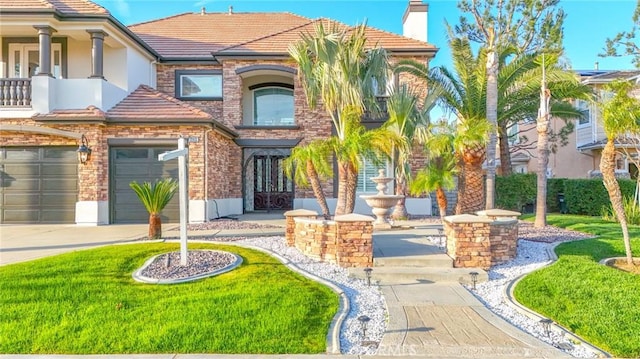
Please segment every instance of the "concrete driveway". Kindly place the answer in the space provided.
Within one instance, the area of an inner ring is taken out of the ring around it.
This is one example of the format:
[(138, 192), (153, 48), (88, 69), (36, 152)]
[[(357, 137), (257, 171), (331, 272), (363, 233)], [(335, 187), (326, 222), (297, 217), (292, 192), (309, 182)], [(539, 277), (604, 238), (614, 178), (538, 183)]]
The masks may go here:
[(71, 251), (79, 250), (117, 243), (130, 241), (146, 237), (148, 230), (148, 224), (93, 226), (81, 226), (69, 224), (65, 225), (0, 225), (0, 265), (4, 265), (26, 261)]

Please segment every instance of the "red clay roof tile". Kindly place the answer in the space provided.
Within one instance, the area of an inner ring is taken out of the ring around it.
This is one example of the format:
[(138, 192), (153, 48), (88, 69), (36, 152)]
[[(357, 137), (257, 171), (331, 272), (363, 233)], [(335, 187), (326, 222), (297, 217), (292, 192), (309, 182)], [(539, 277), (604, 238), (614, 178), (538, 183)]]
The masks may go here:
[(210, 114), (173, 97), (158, 91), (146, 85), (140, 85), (139, 87), (107, 112), (107, 118), (111, 121), (139, 121), (172, 122), (179, 123), (183, 121), (212, 122), (213, 118)]
[(33, 116), (34, 119), (39, 120), (105, 120), (105, 113), (100, 109), (92, 105), (84, 109), (76, 109), (54, 110), (47, 114), (37, 114)]
[(26, 11), (49, 10), (53, 10), (66, 15), (109, 15), (109, 12), (103, 7), (97, 4), (87, 0), (0, 0), (0, 10), (15, 10)]

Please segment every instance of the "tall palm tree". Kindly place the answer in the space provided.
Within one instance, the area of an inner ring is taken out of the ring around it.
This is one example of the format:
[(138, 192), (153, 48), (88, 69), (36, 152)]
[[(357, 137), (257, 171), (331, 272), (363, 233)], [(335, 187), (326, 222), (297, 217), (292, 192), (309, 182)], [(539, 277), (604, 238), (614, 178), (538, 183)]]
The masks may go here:
[(484, 194), (484, 181), (482, 165), (485, 159), (485, 146), (488, 140), (489, 131), (494, 130), (486, 119), (486, 53), (482, 48), (475, 56), (468, 39), (453, 37), (450, 32), (449, 43), (451, 48), (455, 73), (450, 72), (446, 67), (437, 67), (430, 70), (423, 64), (412, 61), (400, 61), (397, 71), (406, 71), (428, 80), (430, 88), (435, 87), (441, 88), (442, 93), (439, 98), (440, 103), (456, 116), (456, 132), (454, 147), (458, 171), (458, 200), (455, 213), (469, 213), (481, 210), (485, 207)]
[(150, 215), (149, 220), (149, 228), (148, 235), (149, 239), (159, 239), (162, 235), (162, 223), (160, 213), (170, 201), (178, 189), (178, 182), (170, 178), (162, 180), (157, 180), (155, 183), (145, 182), (141, 185), (135, 181), (131, 182), (130, 186), (136, 194)]
[(330, 219), (331, 215), (327, 203), (325, 194), (322, 185), (322, 180), (330, 178), (332, 173), (331, 167), (329, 162), (330, 150), (325, 140), (315, 140), (304, 146), (295, 147), (292, 151), (290, 156), (284, 161), (285, 173), (288, 177), (293, 179), (295, 183), (302, 187), (311, 187), (321, 209), (324, 219)]
[(640, 131), (640, 125), (638, 122), (640, 118), (640, 104), (637, 99), (630, 97), (629, 92), (634, 88), (631, 82), (618, 81), (620, 82), (614, 82), (605, 87), (605, 90), (613, 92), (613, 97), (603, 102), (601, 108), (604, 131), (608, 140), (602, 151), (600, 165), (600, 170), (602, 174), (604, 184), (608, 192), (612, 207), (617, 218), (621, 226), (622, 231), (627, 263), (633, 265), (633, 259), (629, 235), (627, 219), (624, 209), (621, 191), (615, 176), (615, 158), (616, 154), (615, 143), (616, 139), (629, 134), (633, 134), (637, 135)]
[[(388, 64), (387, 54), (382, 48), (366, 48), (365, 24), (350, 28), (340, 28), (333, 22), (327, 30), (322, 20), (316, 23), (314, 34), (303, 34), (300, 41), (289, 47), (289, 53), (298, 65), (300, 78), (310, 107), (316, 107), (319, 101), (331, 118), (335, 131), (335, 150), (346, 144), (349, 129), (358, 128), (350, 122), (359, 121), (366, 108), (370, 110), (376, 108), (374, 85), (385, 87)], [(336, 215), (350, 213), (354, 210), (351, 202), (355, 203), (355, 187), (352, 183), (357, 183), (357, 168), (360, 160), (359, 156), (347, 155), (342, 151), (336, 154), (338, 173), (338, 189)]]

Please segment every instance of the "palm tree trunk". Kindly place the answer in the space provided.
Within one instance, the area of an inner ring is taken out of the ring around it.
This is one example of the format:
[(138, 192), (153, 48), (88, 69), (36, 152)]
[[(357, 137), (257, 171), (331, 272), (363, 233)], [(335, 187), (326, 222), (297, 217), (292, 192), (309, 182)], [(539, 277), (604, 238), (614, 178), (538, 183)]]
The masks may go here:
[(336, 216), (340, 215), (347, 214), (346, 209), (346, 193), (348, 178), (348, 163), (345, 161), (338, 161), (338, 187), (337, 202), (335, 212)]
[(548, 145), (549, 125), (549, 102), (551, 94), (546, 87), (546, 81), (545, 74), (543, 71), (543, 76), (540, 99), (540, 108), (537, 123), (537, 132), (538, 138), (537, 142), (538, 156), (536, 214), (534, 227), (541, 228), (547, 225), (546, 217), (547, 209), (546, 205), (547, 187), (547, 170), (550, 150)]
[(149, 239), (155, 240), (156, 239), (160, 239), (162, 235), (162, 223), (161, 219), (160, 214), (156, 213), (152, 213), (149, 217), (149, 226), (148, 235)]
[(497, 118), (498, 98), (498, 81), (497, 79), (499, 67), (498, 60), (498, 55), (494, 47), (487, 52), (487, 87), (486, 110), (486, 118), (493, 127), (489, 133), (489, 140), (487, 145), (486, 156), (487, 163), (486, 174), (486, 209), (493, 209), (495, 206), (495, 167), (497, 138), (496, 133)]
[(510, 154), (510, 148), (508, 140), (507, 129), (500, 125), (498, 128), (499, 137), (500, 159), (501, 166), (500, 167), (500, 172), (502, 176), (507, 176), (512, 174), (512, 166)]
[(346, 194), (345, 209), (345, 214), (353, 213), (355, 207), (356, 195), (357, 183), (358, 173), (352, 165), (348, 164), (346, 188), (345, 189)]
[(313, 161), (309, 160), (306, 163), (306, 169), (308, 178), (313, 191), (316, 198), (321, 208), (322, 214), (325, 219), (330, 219), (330, 211), (328, 207), (325, 194), (321, 184), (319, 176), (314, 165), (313, 166)]
[(396, 195), (400, 195), (405, 196), (398, 200), (395, 206), (392, 215), (391, 213), (391, 218), (395, 220), (405, 219), (408, 217), (408, 213), (406, 209), (407, 184), (407, 182), (404, 176), (398, 176), (396, 184), (396, 192), (395, 190)]
[(615, 177), (615, 148), (613, 139), (609, 139), (602, 152), (602, 157), (600, 163), (600, 170), (602, 174), (605, 187), (607, 189), (614, 212), (621, 226), (627, 262), (629, 265), (633, 265), (633, 260), (628, 229), (627, 219), (624, 209), (621, 191), (618, 183)]
[(456, 214), (472, 214), (483, 209), (485, 204), (484, 196), (485, 192), (484, 184), (485, 184), (482, 167), (482, 163), (484, 159), (484, 148), (478, 146), (474, 148), (468, 148), (462, 155), (462, 168), (461, 175), (459, 179), (458, 192), (458, 200), (456, 206)]
[(441, 220), (443, 220), (446, 215), (446, 211), (447, 209), (448, 203), (445, 191), (443, 187), (438, 187), (436, 190), (436, 198), (439, 210)]

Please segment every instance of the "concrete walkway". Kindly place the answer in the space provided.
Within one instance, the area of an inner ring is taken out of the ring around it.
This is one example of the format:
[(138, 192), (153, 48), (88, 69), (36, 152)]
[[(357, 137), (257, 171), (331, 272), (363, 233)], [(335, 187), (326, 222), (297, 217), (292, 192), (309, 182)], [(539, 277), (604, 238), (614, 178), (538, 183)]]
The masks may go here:
[[(380, 284), (386, 299), (389, 312), (389, 324), (375, 358), (488, 358), (560, 358), (569, 356), (517, 329), (488, 310), (457, 281), (464, 276), (450, 268), (450, 258), (443, 254), (442, 249), (430, 244), (426, 239), (427, 235), (438, 234), (434, 226), (408, 230), (374, 232), (374, 251), (376, 258), (374, 273), (384, 272), (383, 267), (388, 269)], [(134, 240), (146, 237), (147, 225), (114, 225), (94, 227), (84, 227), (72, 225), (35, 225), (25, 226), (1, 225), (0, 230), (0, 265), (21, 262), (61, 253)], [(218, 359), (233, 358), (321, 358), (329, 355), (165, 355), (123, 355), (119, 358), (189, 359), (204, 358)], [(210, 236), (283, 235), (283, 227), (254, 229), (206, 231), (190, 232), (190, 237)], [(275, 215), (250, 215), (239, 218), (244, 221), (284, 226), (284, 219)], [(178, 226), (165, 225), (163, 237), (179, 237)], [(109, 358), (117, 356), (79, 356), (58, 355), (54, 358)], [(335, 358), (371, 358), (372, 356), (331, 355)], [(35, 356), (17, 355), (0, 355), (0, 358), (26, 358)], [(453, 275), (438, 276), (433, 273), (454, 271)], [(425, 270), (424, 264), (435, 270)], [(36, 356), (40, 358), (55, 356)]]

